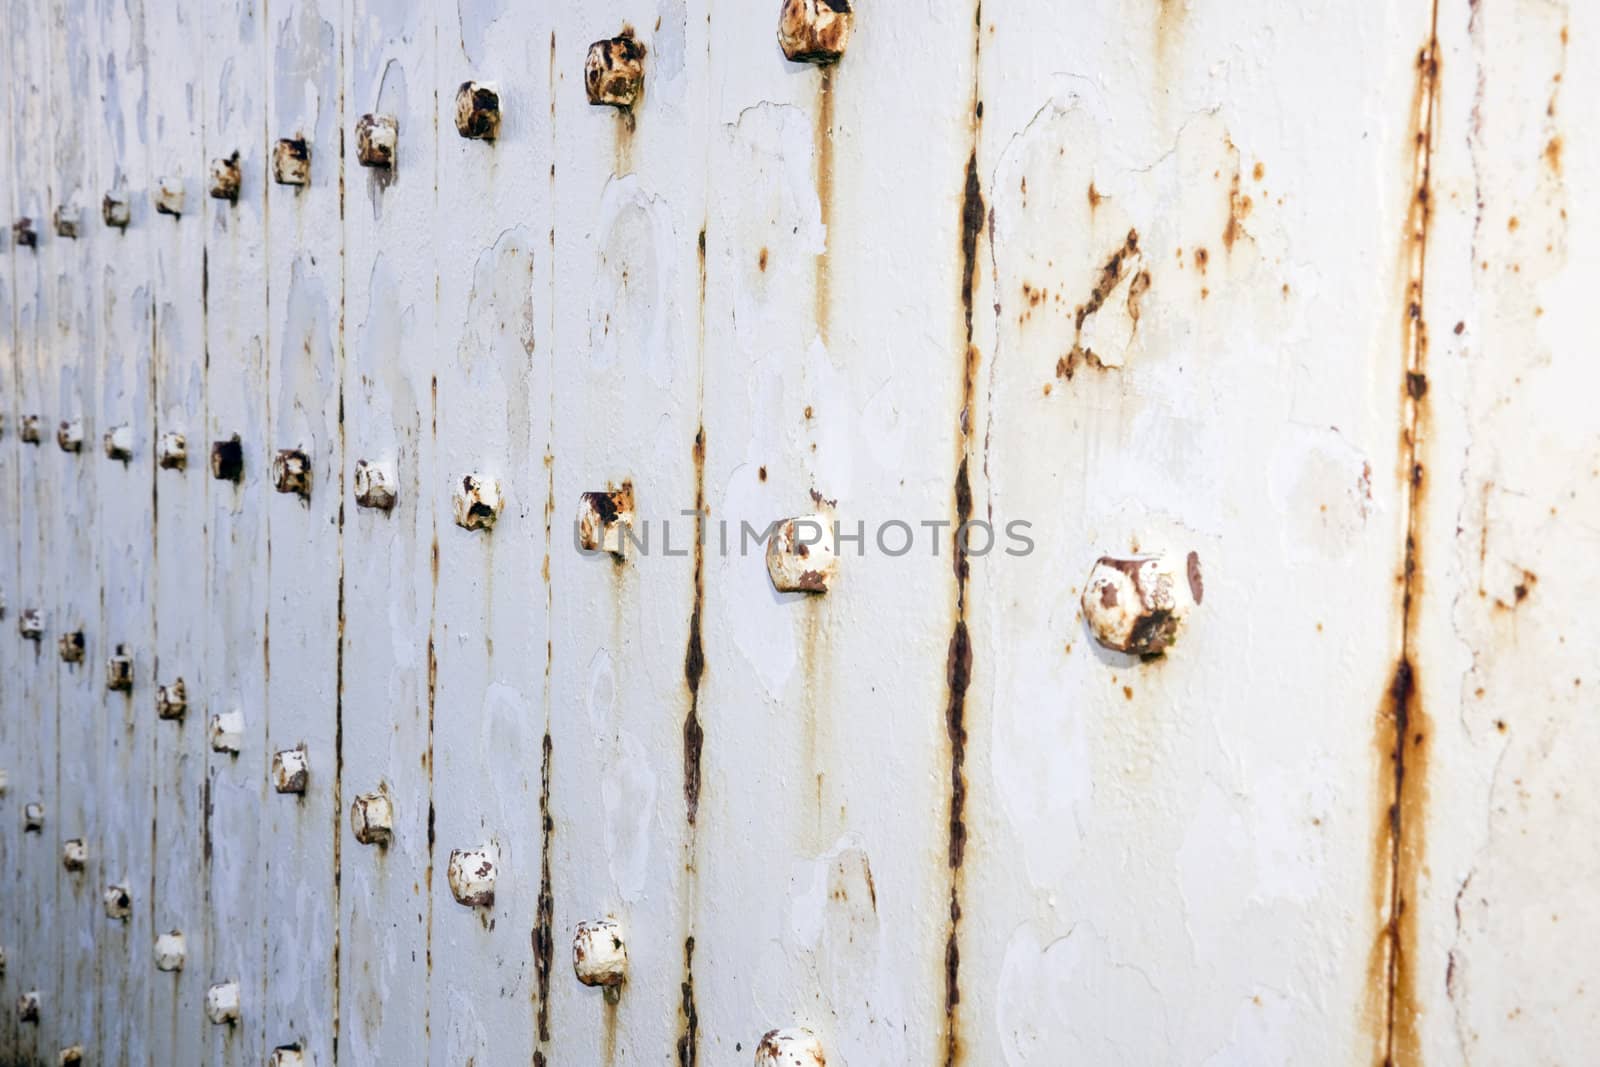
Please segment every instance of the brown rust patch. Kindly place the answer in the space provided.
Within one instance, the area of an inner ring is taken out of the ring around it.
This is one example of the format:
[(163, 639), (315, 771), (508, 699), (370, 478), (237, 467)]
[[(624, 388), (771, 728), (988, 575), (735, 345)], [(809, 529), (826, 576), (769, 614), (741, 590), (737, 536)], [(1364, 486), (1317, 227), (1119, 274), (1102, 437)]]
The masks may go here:
[(553, 832), (553, 821), (550, 811), (550, 793), (553, 745), (551, 735), (547, 728), (542, 741), (540, 811), (541, 823), (541, 880), (537, 903), (537, 919), (531, 935), (534, 962), (537, 999), (536, 1017), (537, 1039), (541, 1045), (551, 1041), (549, 1020), (550, 984), (554, 955), (553, 932), (553, 899), (551, 865), (551, 848)]
[[(1075, 309), (1075, 330), (1073, 344), (1067, 353), (1057, 361), (1056, 377), (1071, 381), (1080, 363), (1098, 369), (1105, 369), (1099, 355), (1082, 344), (1083, 329), (1089, 317), (1100, 311), (1110, 296), (1125, 278), (1139, 250), (1139, 236), (1136, 229), (1130, 229), (1124, 243), (1112, 253), (1102, 265), (1094, 286), (1086, 300)], [(1140, 314), (1140, 303), (1151, 282), (1149, 271), (1141, 271), (1129, 284), (1127, 302), (1129, 315), (1136, 325)]]
[(695, 511), (697, 527), (694, 539), (693, 596), (684, 666), (684, 675), (690, 699), (683, 727), (684, 792), (688, 825), (692, 828), (696, 824), (701, 786), (701, 760), (704, 736), (698, 714), (700, 685), (705, 667), (702, 633), (702, 615), (704, 600), (704, 550), (702, 532), (697, 526), (703, 519), (705, 506), (704, 487), (705, 435), (702, 425), (697, 431), (693, 446), (696, 492)]
[(685, 939), (684, 956), (685, 977), (680, 987), (680, 1033), (676, 1045), (678, 1067), (694, 1067), (697, 1061), (698, 1047), (698, 1020), (693, 981), (693, 956), (696, 943), (692, 935)]
[(835, 239), (833, 223), (834, 179), (833, 131), (834, 127), (834, 89), (835, 65), (829, 64), (819, 67), (815, 140), (817, 157), (816, 168), (816, 183), (821, 223), (824, 235), (824, 250), (816, 257), (815, 276), (815, 317), (818, 334), (825, 348), (829, 345), (831, 320), (831, 249)]

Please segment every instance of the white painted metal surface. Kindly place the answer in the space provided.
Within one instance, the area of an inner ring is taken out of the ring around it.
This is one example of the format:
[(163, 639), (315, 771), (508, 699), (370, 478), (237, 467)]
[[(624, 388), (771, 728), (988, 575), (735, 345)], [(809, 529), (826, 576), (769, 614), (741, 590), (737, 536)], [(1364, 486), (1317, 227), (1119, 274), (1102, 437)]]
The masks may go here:
[[(6, 122), (0, 123), (0, 594), (0, 1063), (197, 1063), (675, 1064), (1585, 1063), (1600, 1040), (1597, 809), (1593, 595), (1600, 453), (1588, 295), (1600, 277), (1600, 138), (1584, 105), (1599, 92), (1600, 11), (1556, 0), (1314, 5), (1165, 0), (1008, 5), (667, 0), (531, 7), (499, 0), (15, 1), (0, 8)], [(819, 548), (780, 525), (770, 568), (761, 530), (814, 516), (847, 538)], [(1149, 558), (1169, 600), (1140, 592), (1097, 561)], [(183, 715), (158, 718), (158, 687), (183, 679)], [(211, 196), (214, 162), (237, 163), (235, 196)], [(81, 629), (81, 663), (57, 650)]]

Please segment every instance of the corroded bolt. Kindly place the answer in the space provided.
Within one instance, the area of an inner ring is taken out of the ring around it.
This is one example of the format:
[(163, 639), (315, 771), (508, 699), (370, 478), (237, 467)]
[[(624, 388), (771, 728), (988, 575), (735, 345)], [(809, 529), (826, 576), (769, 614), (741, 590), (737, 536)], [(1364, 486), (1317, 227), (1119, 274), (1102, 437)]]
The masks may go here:
[(77, 419), (64, 420), (59, 424), (56, 437), (59, 448), (64, 452), (73, 453), (81, 452), (84, 436), (84, 431), (82, 421)]
[(237, 754), (241, 751), (243, 735), (245, 725), (243, 712), (234, 710), (212, 716), (208, 725), (209, 743), (213, 751)]
[(41, 639), (44, 629), (43, 617), (40, 609), (25, 609), (20, 613), (18, 626), (20, 635), (25, 639), (37, 641)]
[(110, 227), (124, 229), (131, 223), (131, 208), (129, 200), (125, 194), (120, 192), (108, 192), (102, 199), (102, 217), (105, 224)]
[(573, 944), (573, 963), (576, 976), (581, 983), (587, 986), (603, 988), (608, 1002), (616, 1003), (620, 995), (620, 990), (627, 977), (627, 954), (621, 925), (611, 920), (581, 921), (576, 928)]
[(363, 166), (388, 168), (393, 165), (396, 151), (398, 130), (396, 118), (392, 115), (368, 113), (360, 117), (355, 126), (358, 162)]
[(159, 720), (178, 720), (183, 718), (187, 709), (186, 688), (183, 680), (180, 676), (170, 683), (156, 686), (156, 709)]
[(242, 177), (239, 162), (239, 154), (236, 150), (231, 156), (215, 158), (211, 160), (209, 194), (212, 198), (226, 200), (231, 202), (236, 201), (241, 187)]
[(1192, 551), (1185, 557), (1163, 555), (1122, 558), (1103, 557), (1097, 561), (1088, 579), (1081, 600), (1084, 617), (1097, 643), (1111, 650), (1141, 656), (1161, 655), (1174, 643), (1183, 620), (1204, 596), (1198, 556)]
[(478, 848), (451, 850), (447, 871), (449, 884), (453, 898), (460, 904), (469, 907), (491, 907), (494, 902), (499, 850), (495, 844), (489, 843)]
[(274, 456), (272, 463), (272, 474), (275, 491), (284, 494), (294, 494), (308, 500), (311, 489), (311, 462), (307, 453), (300, 449), (280, 449)]
[(40, 1014), (41, 994), (36, 990), (31, 990), (20, 995), (17, 1002), (17, 1012), (19, 1021), (27, 1023), (39, 1023)]
[(468, 530), (487, 530), (493, 527), (501, 511), (503, 503), (498, 482), (493, 479), (468, 473), (456, 481), (453, 493), (454, 520), (457, 525)]
[(59, 237), (70, 239), (76, 239), (79, 235), (79, 227), (81, 215), (76, 206), (59, 205), (55, 208), (53, 217), (54, 227)]
[(471, 139), (493, 140), (497, 138), (501, 121), (500, 102), (497, 87), (492, 83), (479, 83), (472, 80), (461, 83), (456, 96), (455, 124), (461, 137)]
[(773, 1030), (764, 1035), (757, 1047), (755, 1058), (756, 1067), (825, 1067), (825, 1059), (822, 1044), (813, 1032), (804, 1028), (797, 1027)]
[(826, 512), (813, 515), (782, 520), (769, 538), (766, 550), (766, 563), (770, 579), (778, 592), (825, 594), (838, 575), (839, 562), (833, 539), (832, 517)]
[(13, 223), (13, 235), (15, 244), (19, 247), (30, 248), (37, 248), (37, 234), (33, 228), (33, 223), (30, 217), (20, 217)]
[(825, 64), (837, 61), (845, 53), (852, 30), (853, 14), (851, 0), (785, 0), (780, 13), (778, 40), (787, 58), (792, 61)]
[(356, 796), (352, 804), (351, 819), (353, 834), (359, 843), (369, 845), (386, 845), (391, 840), (393, 817), (392, 804), (386, 793), (381, 790)]
[(626, 28), (619, 36), (595, 42), (590, 46), (585, 63), (585, 83), (590, 105), (632, 108), (637, 102), (643, 90), (645, 47), (634, 38), (632, 28)]
[(62, 860), (64, 869), (73, 872), (82, 871), (86, 865), (88, 856), (87, 846), (84, 840), (79, 838), (67, 839), (63, 844)]
[(183, 181), (180, 177), (169, 176), (160, 178), (152, 196), (156, 212), (180, 218), (185, 209), (185, 191)]
[(109, 919), (120, 921), (127, 921), (131, 916), (131, 892), (128, 887), (117, 884), (112, 884), (107, 886), (102, 896), (104, 912)]
[(284, 750), (274, 753), (271, 764), (271, 778), (275, 791), (280, 794), (304, 794), (308, 785), (309, 771), (308, 753), (303, 746), (292, 749)]
[(180, 931), (175, 930), (161, 935), (156, 940), (154, 950), (155, 965), (159, 971), (168, 972), (180, 971), (183, 967), (186, 959), (186, 939)]
[(60, 1049), (58, 1056), (58, 1067), (79, 1067), (83, 1062), (84, 1053), (81, 1045), (72, 1045)]
[(113, 654), (108, 657), (106, 665), (106, 686), (108, 690), (118, 692), (131, 692), (133, 687), (133, 674), (134, 668), (133, 659), (127, 645), (118, 643)]
[(269, 1061), (269, 1067), (305, 1067), (306, 1061), (304, 1054), (298, 1045), (285, 1045), (275, 1048)]
[(41, 440), (40, 417), (36, 414), (25, 414), (21, 416), (19, 428), (19, 438), (22, 442), (37, 445)]
[(634, 501), (631, 483), (625, 483), (620, 489), (582, 493), (580, 499), (577, 523), (580, 549), (587, 552), (604, 551), (618, 557), (624, 554), (624, 527), (631, 527), (634, 521)]
[(161, 434), (158, 441), (157, 460), (161, 469), (181, 470), (185, 468), (187, 460), (186, 437), (182, 432), (168, 431)]
[(243, 467), (243, 452), (240, 437), (236, 434), (229, 438), (212, 442), (210, 454), (210, 468), (214, 479), (233, 482), (241, 481)]
[(43, 828), (45, 819), (45, 810), (43, 804), (38, 802), (30, 802), (24, 806), (23, 817), (23, 829), (25, 833), (41, 833)]
[(123, 424), (112, 428), (103, 435), (103, 444), (105, 453), (108, 458), (121, 461), (127, 461), (132, 458), (133, 450), (133, 432), (131, 426)]
[(84, 658), (86, 641), (84, 633), (80, 630), (76, 630), (61, 634), (58, 640), (58, 650), (61, 661), (68, 663), (81, 663)]
[(230, 981), (210, 986), (207, 990), (205, 998), (205, 1010), (207, 1017), (214, 1025), (230, 1025), (238, 1022), (240, 1018), (240, 987), (238, 983)]
[(392, 510), (396, 500), (396, 478), (391, 464), (358, 460), (354, 467), (353, 482), (356, 501), (359, 507), (383, 510)]
[(309, 184), (310, 166), (310, 149), (304, 137), (279, 139), (274, 145), (272, 157), (272, 169), (275, 182), (282, 185), (305, 186)]

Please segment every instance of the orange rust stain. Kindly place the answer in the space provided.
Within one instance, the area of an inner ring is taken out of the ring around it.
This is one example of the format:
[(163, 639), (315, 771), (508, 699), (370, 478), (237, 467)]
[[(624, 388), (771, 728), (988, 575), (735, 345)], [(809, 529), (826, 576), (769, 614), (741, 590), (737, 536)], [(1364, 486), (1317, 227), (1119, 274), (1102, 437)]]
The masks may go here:
[(1543, 155), (1546, 164), (1553, 173), (1559, 176), (1562, 170), (1563, 139), (1559, 135), (1550, 139), (1546, 146)]
[(816, 181), (821, 223), (827, 244), (816, 260), (815, 291), (815, 315), (817, 331), (825, 347), (829, 343), (831, 318), (831, 294), (830, 249), (834, 239), (833, 216), (834, 157), (833, 150), (835, 64), (826, 64), (819, 67), (818, 100), (815, 139), (817, 158)]
[[(1104, 365), (1096, 353), (1082, 345), (1082, 331), (1088, 317), (1098, 312), (1126, 275), (1129, 265), (1139, 248), (1139, 236), (1137, 230), (1130, 229), (1123, 245), (1113, 252), (1103, 264), (1095, 285), (1086, 301), (1075, 309), (1075, 335), (1073, 344), (1067, 353), (1057, 361), (1056, 376), (1064, 380), (1071, 380), (1079, 363), (1103, 370)], [(1146, 270), (1130, 281), (1128, 293), (1128, 309), (1136, 327), (1139, 316), (1140, 300), (1152, 281)]]
[(1264, 164), (1259, 161), (1255, 163), (1253, 170), (1253, 177), (1255, 181), (1259, 182), (1264, 179), (1266, 171)]
[(1095, 211), (1106, 197), (1097, 191), (1095, 184), (1091, 181), (1088, 187), (1088, 200), (1091, 211)]
[(758, 262), (760, 271), (765, 272), (767, 268), (769, 259), (769, 253), (768, 248), (762, 247), (759, 253)]

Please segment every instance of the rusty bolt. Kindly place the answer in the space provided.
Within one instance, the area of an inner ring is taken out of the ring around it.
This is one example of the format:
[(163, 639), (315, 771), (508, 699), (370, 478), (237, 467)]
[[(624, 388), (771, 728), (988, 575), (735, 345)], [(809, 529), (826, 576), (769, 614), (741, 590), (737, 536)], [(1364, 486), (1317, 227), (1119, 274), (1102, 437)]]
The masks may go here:
[(128, 887), (117, 884), (112, 884), (107, 886), (102, 896), (104, 912), (108, 918), (119, 921), (127, 921), (131, 916), (131, 892)]
[(624, 553), (624, 527), (631, 527), (634, 521), (634, 503), (632, 485), (626, 482), (621, 489), (583, 493), (580, 499), (578, 518), (579, 546), (585, 552), (606, 551), (620, 558)]
[(113, 654), (108, 657), (106, 665), (106, 686), (108, 690), (118, 692), (131, 692), (133, 687), (133, 659), (127, 645), (118, 643)]
[(478, 848), (452, 850), (447, 868), (448, 880), (453, 897), (459, 904), (469, 907), (491, 907), (494, 902), (499, 849), (494, 843), (488, 843)]
[(63, 844), (62, 859), (64, 869), (73, 872), (80, 872), (85, 868), (88, 856), (87, 846), (84, 840), (79, 838), (67, 839)]
[(1192, 551), (1185, 557), (1161, 555), (1120, 558), (1103, 557), (1097, 561), (1088, 579), (1081, 600), (1084, 617), (1096, 641), (1109, 650), (1147, 657), (1164, 653), (1175, 641), (1184, 617), (1202, 600), (1203, 592), (1198, 555)]
[(109, 192), (102, 199), (102, 218), (106, 225), (114, 228), (125, 229), (131, 222), (131, 208), (130, 203), (126, 195), (120, 192)]
[(113, 428), (103, 435), (104, 450), (107, 457), (114, 460), (127, 461), (132, 458), (133, 450), (133, 432), (131, 427), (125, 423)]
[(274, 145), (272, 159), (273, 178), (276, 183), (291, 186), (305, 186), (309, 184), (310, 168), (310, 149), (304, 137), (279, 139)]
[(159, 720), (181, 720), (187, 711), (186, 688), (183, 680), (180, 676), (170, 683), (156, 686), (156, 709)]
[(274, 753), (271, 764), (271, 778), (275, 791), (281, 794), (305, 794), (309, 776), (309, 765), (307, 750), (303, 746)]
[(309, 499), (311, 487), (311, 462), (307, 453), (300, 449), (279, 449), (272, 460), (272, 476), (275, 490), (280, 493), (297, 495), (304, 499)]
[(59, 237), (70, 239), (76, 239), (79, 235), (79, 227), (81, 215), (76, 206), (64, 205), (58, 205), (54, 211), (53, 220), (55, 229)]
[(456, 127), (461, 137), (471, 139), (493, 140), (497, 138), (501, 121), (500, 102), (497, 87), (492, 83), (482, 83), (468, 81), (461, 84), (456, 95)]
[(81, 452), (84, 436), (82, 420), (72, 420), (64, 420), (59, 424), (56, 437), (59, 448), (64, 452), (73, 453)]
[(385, 791), (381, 790), (357, 796), (352, 804), (351, 817), (353, 834), (359, 843), (369, 845), (387, 845), (391, 839), (393, 818), (392, 804)]
[(81, 1045), (73, 1045), (60, 1049), (58, 1056), (58, 1067), (79, 1067), (83, 1062), (83, 1050)]
[(37, 802), (30, 802), (24, 806), (23, 815), (23, 829), (25, 833), (41, 833), (44, 825), (45, 817), (44, 804)]
[(392, 510), (396, 500), (396, 478), (391, 464), (358, 460), (354, 469), (353, 482), (356, 501), (359, 507), (383, 510)]
[(25, 414), (21, 416), (19, 431), (19, 438), (22, 442), (37, 445), (41, 442), (40, 417), (36, 414)]
[(787, 58), (792, 61), (825, 64), (837, 61), (844, 54), (851, 34), (853, 18), (851, 0), (785, 0), (780, 13), (778, 40)]
[(30, 248), (36, 248), (38, 239), (31, 218), (25, 217), (20, 217), (13, 223), (13, 235), (15, 244), (19, 247)]
[(210, 986), (206, 991), (205, 1002), (205, 1011), (208, 1018), (214, 1025), (230, 1025), (238, 1022), (240, 1018), (240, 987), (238, 983), (230, 981)]
[(766, 562), (770, 580), (778, 592), (820, 594), (827, 592), (837, 575), (839, 563), (833, 540), (832, 515), (821, 513), (783, 520), (767, 541)]
[(298, 1045), (285, 1045), (275, 1048), (269, 1061), (268, 1067), (305, 1067), (306, 1061), (304, 1054)]
[(632, 29), (624, 29), (622, 35), (593, 43), (588, 52), (585, 67), (585, 84), (590, 105), (633, 108), (642, 93), (644, 78), (643, 61), (646, 48), (633, 37)]
[(235, 482), (241, 481), (243, 469), (243, 457), (242, 442), (236, 433), (229, 438), (213, 442), (210, 453), (210, 466), (213, 479)]
[(81, 663), (84, 658), (86, 641), (84, 633), (80, 630), (65, 632), (58, 639), (58, 650), (61, 661), (68, 663)]
[(152, 195), (156, 212), (177, 218), (182, 216), (185, 206), (185, 189), (181, 177), (161, 177)]
[(184, 965), (186, 957), (186, 939), (180, 931), (175, 930), (157, 937), (154, 948), (155, 965), (159, 971), (168, 972), (180, 971)]
[(755, 1059), (756, 1067), (825, 1067), (824, 1051), (819, 1039), (808, 1029), (796, 1027), (772, 1030), (763, 1036), (757, 1048)]
[(240, 190), (242, 178), (239, 162), (239, 154), (236, 150), (231, 156), (215, 158), (211, 160), (209, 194), (212, 198), (226, 200), (231, 202), (236, 201)]
[(576, 928), (573, 944), (573, 963), (576, 976), (583, 985), (603, 988), (608, 1002), (616, 1003), (627, 976), (627, 954), (621, 925), (611, 920), (581, 921)]
[(498, 481), (479, 475), (469, 474), (457, 479), (453, 494), (454, 521), (460, 527), (470, 530), (487, 530), (493, 527), (501, 511), (503, 504)]
[(362, 166), (387, 168), (393, 166), (397, 144), (398, 126), (394, 116), (383, 114), (364, 114), (357, 122), (355, 128), (358, 160)]
[(213, 751), (237, 754), (241, 751), (244, 728), (244, 717), (242, 711), (234, 710), (212, 716), (208, 725), (210, 746)]
[(41, 996), (38, 990), (31, 990), (20, 995), (17, 1002), (17, 1012), (19, 1021), (27, 1023), (39, 1023)]
[(186, 467), (187, 457), (185, 434), (174, 431), (166, 431), (159, 436), (157, 456), (158, 464), (162, 469), (182, 470)]
[(19, 616), (19, 632), (23, 638), (36, 641), (41, 640), (44, 629), (43, 617), (40, 609), (24, 609)]

